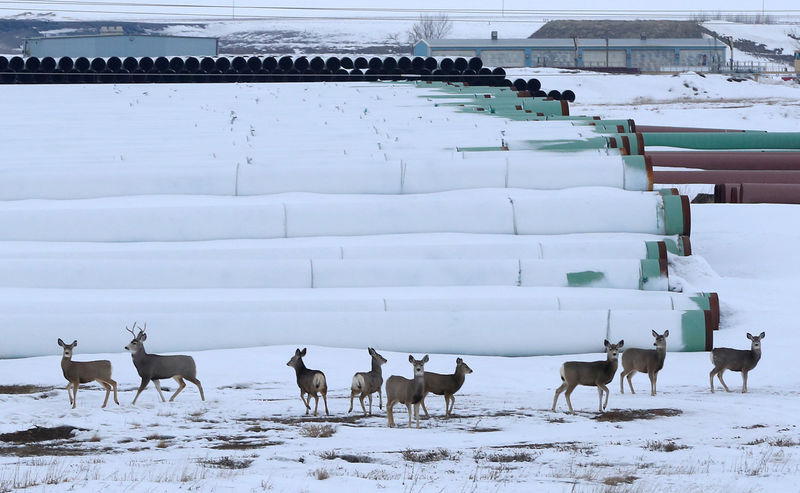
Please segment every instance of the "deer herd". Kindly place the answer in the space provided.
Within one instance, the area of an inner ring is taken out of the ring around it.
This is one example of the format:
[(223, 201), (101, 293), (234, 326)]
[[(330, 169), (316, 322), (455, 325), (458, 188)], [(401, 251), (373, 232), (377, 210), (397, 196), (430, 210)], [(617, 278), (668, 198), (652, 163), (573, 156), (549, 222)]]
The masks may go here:
[[(430, 393), (445, 396), (445, 417), (451, 417), (455, 401), (454, 394), (458, 392), (464, 383), (466, 374), (472, 373), (472, 369), (460, 358), (456, 358), (456, 368), (453, 374), (441, 374), (425, 371), (424, 367), (429, 361), (428, 354), (418, 360), (409, 354), (408, 361), (413, 367), (413, 379), (393, 375), (386, 380), (386, 413), (389, 427), (394, 427), (393, 407), (399, 403), (407, 406), (410, 429), (413, 417), (419, 429), (419, 409), (421, 405), (426, 417), (425, 397)], [(161, 390), (160, 380), (172, 378), (179, 384), (169, 400), (173, 401), (186, 386), (185, 379), (197, 386), (201, 399), (205, 401), (202, 384), (197, 378), (196, 364), (191, 356), (179, 355), (166, 356), (146, 353), (143, 342), (147, 339), (146, 324), (136, 333), (137, 326), (134, 322), (133, 330), (126, 328), (134, 337), (125, 347), (131, 354), (133, 363), (141, 379), (133, 404), (148, 384), (152, 381), (162, 401), (166, 401)], [(623, 339), (614, 345), (605, 339), (606, 360), (589, 362), (569, 361), (562, 364), (559, 371), (562, 383), (555, 392), (551, 411), (555, 411), (559, 395), (564, 392), (569, 412), (575, 414), (569, 396), (578, 385), (597, 387), (600, 413), (607, 407), (610, 392), (607, 386), (613, 379), (618, 368), (619, 354), (624, 345)], [(67, 345), (60, 337), (57, 342), (63, 349), (61, 365), (67, 384), (68, 397), (72, 408), (76, 408), (77, 392), (80, 384), (96, 381), (107, 391), (101, 407), (105, 408), (112, 390), (117, 405), (117, 383), (111, 378), (112, 368), (110, 360), (101, 360), (81, 362), (72, 360), (73, 350), (77, 345), (77, 340)], [(620, 374), (620, 392), (624, 393), (625, 377), (633, 394), (632, 376), (637, 372), (647, 373), (651, 386), (651, 396), (655, 396), (657, 376), (665, 363), (668, 329), (662, 335), (653, 330), (655, 349), (627, 348), (622, 354), (622, 370)], [(747, 373), (755, 368), (761, 357), (761, 341), (766, 336), (763, 331), (757, 336), (746, 334), (752, 345), (749, 350), (714, 348), (710, 354), (713, 367), (709, 375), (711, 392), (713, 392), (715, 374), (725, 390), (731, 392), (721, 376), (725, 370), (741, 372), (743, 381), (742, 392), (747, 393)], [(372, 415), (373, 394), (378, 393), (379, 409), (383, 407), (383, 379), (381, 367), (388, 361), (373, 348), (367, 348), (371, 359), (371, 371), (355, 373), (351, 382), (349, 412), (353, 411), (353, 399), (358, 396), (364, 416), (368, 414), (364, 401), (366, 397), (369, 402), (369, 415)], [(328, 414), (326, 377), (322, 371), (307, 368), (303, 361), (308, 349), (297, 349), (287, 365), (295, 369), (297, 383), (305, 410), (309, 415), (311, 397), (315, 399), (313, 416), (318, 414), (319, 398), (321, 394), (327, 416)]]

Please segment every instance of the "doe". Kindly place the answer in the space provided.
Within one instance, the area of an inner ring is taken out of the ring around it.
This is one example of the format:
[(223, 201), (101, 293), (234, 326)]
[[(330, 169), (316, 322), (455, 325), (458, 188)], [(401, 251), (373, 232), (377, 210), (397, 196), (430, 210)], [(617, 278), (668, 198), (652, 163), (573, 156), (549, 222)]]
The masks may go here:
[[(164, 356), (156, 354), (148, 354), (145, 350), (143, 343), (147, 338), (145, 324), (143, 329), (139, 330), (138, 334), (134, 334), (134, 330), (126, 328), (135, 338), (124, 348), (131, 353), (133, 362), (141, 379), (141, 383), (135, 396), (132, 405), (134, 405), (139, 396), (151, 380), (163, 402), (167, 401), (162, 392), (160, 383), (161, 379), (171, 378), (175, 379), (179, 386), (169, 400), (171, 403), (186, 386), (184, 379), (188, 380), (197, 386), (202, 400), (204, 401), (204, 393), (201, 383), (196, 377), (196, 366), (192, 356), (176, 355)], [(133, 328), (137, 328), (135, 322)]]
[(745, 334), (751, 341), (751, 350), (740, 350), (728, 348), (716, 348), (711, 351), (711, 360), (714, 366), (710, 374), (710, 382), (711, 392), (714, 393), (714, 382), (713, 378), (715, 374), (726, 391), (730, 392), (722, 377), (723, 372), (726, 370), (738, 371), (742, 373), (743, 384), (742, 393), (747, 393), (747, 382), (748, 372), (756, 367), (761, 357), (761, 340), (766, 337), (763, 331), (758, 336), (754, 336), (749, 333)]
[[(560, 368), (560, 372), (562, 383), (555, 393), (552, 410), (555, 411), (557, 401), (560, 394), (566, 390), (565, 397), (570, 413), (574, 414), (570, 399), (570, 395), (576, 386), (580, 385), (597, 387), (600, 401), (599, 412), (603, 412), (607, 405), (610, 392), (606, 385), (612, 381), (617, 369), (619, 348), (623, 347), (625, 340), (620, 340), (618, 344), (611, 344), (608, 340), (604, 340), (607, 357), (605, 361), (584, 362), (576, 361), (571, 361), (563, 363)], [(606, 395), (605, 404), (603, 404), (603, 391)]]
[(293, 367), (296, 372), (296, 376), (297, 384), (300, 389), (300, 396), (306, 409), (306, 416), (309, 412), (310, 408), (310, 399), (313, 395), (315, 399), (315, 409), (313, 415), (317, 415), (319, 399), (319, 393), (323, 397), (326, 415), (329, 415), (327, 403), (327, 385), (325, 376), (323, 371), (308, 369), (301, 359), (306, 355), (307, 350), (305, 347), (302, 351), (298, 348), (292, 358), (287, 362), (287, 366)]
[(654, 345), (656, 349), (650, 350), (635, 348), (631, 348), (624, 351), (621, 359), (623, 369), (620, 374), (620, 389), (622, 394), (624, 394), (624, 388), (623, 381), (626, 376), (632, 394), (635, 394), (632, 384), (632, 376), (637, 372), (647, 373), (651, 384), (651, 396), (656, 396), (656, 384), (658, 372), (663, 368), (666, 354), (666, 339), (669, 335), (669, 330), (667, 330), (660, 336), (656, 331), (652, 330), (652, 334), (655, 339)]
[(372, 348), (368, 348), (368, 352), (371, 357), (371, 371), (367, 372), (359, 372), (354, 375), (351, 385), (350, 408), (348, 412), (352, 412), (354, 396), (358, 395), (365, 417), (367, 413), (364, 403), (364, 398), (368, 396), (369, 402), (369, 414), (372, 415), (372, 394), (377, 392), (379, 396), (379, 408), (382, 409), (382, 386), (383, 382), (381, 366), (388, 361)]
[(63, 348), (61, 365), (64, 377), (68, 380), (67, 388), (69, 399), (73, 409), (76, 408), (77, 391), (80, 383), (87, 383), (92, 381), (96, 381), (105, 388), (106, 393), (102, 408), (106, 407), (112, 387), (114, 392), (114, 403), (119, 404), (117, 397), (117, 383), (111, 378), (112, 370), (111, 362), (107, 360), (99, 360), (83, 362), (72, 361), (73, 348), (77, 345), (77, 339), (70, 344), (66, 344), (59, 338), (57, 344)]
[(424, 395), (425, 385), (424, 381), (425, 375), (424, 366), (429, 360), (429, 356), (425, 355), (421, 360), (417, 360), (410, 354), (408, 360), (413, 366), (414, 378), (410, 380), (400, 376), (393, 375), (386, 382), (388, 427), (394, 427), (393, 410), (393, 406), (398, 402), (407, 406), (409, 417), (409, 423), (408, 427), (411, 428), (412, 418), (412, 404), (414, 407), (414, 415), (416, 418), (416, 427), (419, 428), (419, 407)]
[[(425, 372), (425, 394), (430, 393), (444, 396), (446, 405), (446, 411), (445, 416), (449, 418), (453, 409), (455, 400), (454, 395), (462, 386), (465, 380), (465, 375), (474, 372), (460, 357), (456, 359), (456, 368), (454, 373), (445, 375), (432, 372)], [(426, 417), (430, 417), (425, 405), (425, 396), (423, 396), (422, 407)]]

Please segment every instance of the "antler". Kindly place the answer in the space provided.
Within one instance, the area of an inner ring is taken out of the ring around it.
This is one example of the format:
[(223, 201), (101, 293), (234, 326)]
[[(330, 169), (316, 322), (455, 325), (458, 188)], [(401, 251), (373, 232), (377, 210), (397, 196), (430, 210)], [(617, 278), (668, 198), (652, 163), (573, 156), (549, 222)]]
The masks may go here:
[(126, 326), (125, 329), (131, 333), (134, 337), (135, 339), (136, 335), (134, 331), (136, 328), (136, 323), (138, 322), (134, 322), (133, 327), (134, 330), (130, 329)]
[(144, 333), (146, 330), (146, 321), (144, 324), (144, 327), (141, 329), (140, 330), (141, 333)]

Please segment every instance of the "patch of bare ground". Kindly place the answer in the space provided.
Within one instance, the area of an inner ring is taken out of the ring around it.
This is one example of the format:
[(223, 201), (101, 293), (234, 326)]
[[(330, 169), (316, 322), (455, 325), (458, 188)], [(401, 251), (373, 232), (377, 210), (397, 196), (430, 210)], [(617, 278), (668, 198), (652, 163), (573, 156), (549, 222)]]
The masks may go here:
[(296, 425), (306, 423), (311, 423), (323, 421), (330, 423), (343, 423), (352, 424), (360, 422), (360, 421), (365, 418), (361, 413), (348, 416), (321, 416), (317, 417), (309, 415), (310, 416), (286, 417), (278, 417), (276, 416), (264, 418), (260, 421), (269, 421), (282, 424), (291, 425)]
[(165, 435), (155, 433), (149, 435), (144, 438), (147, 440), (157, 440), (161, 441), (170, 440), (176, 438), (175, 436)]
[(658, 441), (648, 440), (643, 447), (644, 449), (652, 451), (671, 452), (678, 450), (686, 449), (690, 448), (687, 445), (678, 444), (671, 440)]
[(535, 450), (552, 449), (561, 452), (574, 452), (588, 455), (594, 453), (593, 446), (582, 443), (572, 441), (574, 442), (558, 442), (536, 443), (522, 443), (506, 445), (499, 445), (488, 447), (495, 449), (530, 449)]
[(800, 446), (800, 442), (792, 439), (786, 438), (770, 438), (764, 437), (747, 442), (746, 445), (752, 445), (767, 444), (772, 446), (781, 447), (791, 447)]
[(350, 463), (373, 463), (372, 459), (368, 456), (351, 454), (341, 454), (333, 450), (322, 452), (318, 454), (322, 459), (331, 460), (340, 459)]
[(252, 440), (248, 437), (240, 436), (233, 437), (221, 436), (213, 437), (208, 440), (217, 440), (223, 442), (212, 446), (210, 448), (218, 450), (245, 450), (256, 449), (279, 445), (285, 443), (281, 441), (257, 440)]
[(101, 450), (95, 449), (72, 447), (66, 447), (56, 446), (38, 443), (34, 444), (27, 444), (19, 446), (14, 446), (0, 447), (0, 456), (34, 457), (49, 456), (80, 456), (97, 453)]
[(64, 425), (66, 426), (48, 427), (40, 427), (36, 426), (32, 428), (15, 432), (0, 434), (0, 441), (16, 443), (26, 443), (67, 439), (72, 437), (72, 432), (75, 430), (87, 431), (80, 428)]
[(628, 421), (653, 419), (659, 417), (673, 417), (682, 414), (682, 410), (669, 408), (657, 408), (653, 409), (634, 409), (605, 412), (591, 418), (597, 421), (608, 422), (624, 422)]
[(255, 461), (252, 459), (239, 459), (226, 456), (220, 458), (212, 459), (208, 459), (197, 461), (201, 464), (208, 467), (228, 469), (246, 469)]
[(0, 385), (0, 394), (29, 394), (42, 393), (51, 391), (55, 388), (51, 386), (23, 385)]
[(754, 425), (742, 426), (738, 428), (745, 429), (755, 429), (766, 428), (767, 426), (768, 425), (760, 424), (752, 424)]
[(525, 462), (533, 462), (541, 453), (533, 454), (529, 452), (520, 451), (509, 453), (500, 453), (502, 452), (488, 454), (481, 451), (476, 451), (474, 458), (476, 461), (481, 460), (485, 460), (489, 462), (500, 463)]

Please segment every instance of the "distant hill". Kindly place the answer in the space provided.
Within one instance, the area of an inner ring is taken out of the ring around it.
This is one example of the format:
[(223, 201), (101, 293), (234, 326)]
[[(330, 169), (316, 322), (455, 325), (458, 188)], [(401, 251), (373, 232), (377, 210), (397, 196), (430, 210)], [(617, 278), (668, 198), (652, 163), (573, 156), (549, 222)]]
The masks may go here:
[(692, 21), (642, 20), (621, 21), (619, 20), (557, 20), (548, 22), (528, 38), (569, 38), (577, 36), (579, 38), (639, 38), (642, 34), (650, 38), (702, 38), (707, 31), (697, 23)]

